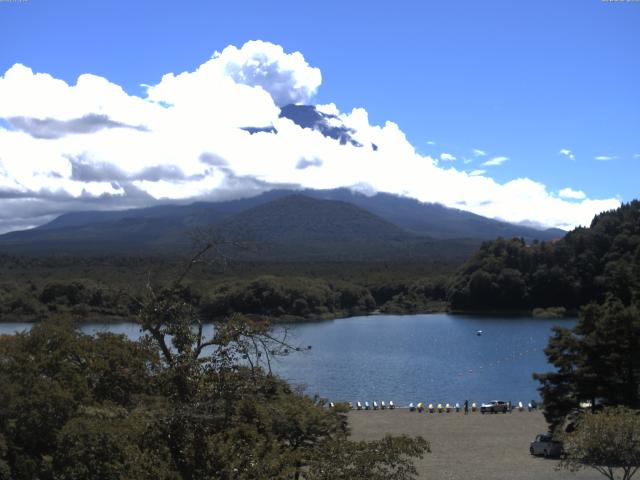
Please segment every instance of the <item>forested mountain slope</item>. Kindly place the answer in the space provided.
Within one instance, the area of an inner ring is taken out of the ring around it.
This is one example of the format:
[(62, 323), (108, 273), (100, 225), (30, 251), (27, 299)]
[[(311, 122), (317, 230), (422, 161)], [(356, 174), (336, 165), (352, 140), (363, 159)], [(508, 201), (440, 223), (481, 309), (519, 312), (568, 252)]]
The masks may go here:
[[(273, 190), (254, 197), (220, 202), (200, 202), (187, 205), (166, 205), (120, 211), (103, 211), (71, 212), (60, 216), (49, 223), (30, 230), (13, 232), (0, 236), (0, 253), (47, 253), (51, 251), (61, 253), (121, 253), (180, 250), (189, 246), (189, 235), (193, 230), (218, 226), (235, 216), (254, 208), (294, 195), (299, 199), (306, 198), (343, 202), (352, 207), (357, 207), (411, 234), (438, 239), (473, 239), (476, 246), (481, 240), (494, 239), (500, 236), (522, 238), (529, 242), (535, 239), (544, 240), (559, 238), (565, 233), (561, 230), (551, 229), (543, 231), (489, 219), (472, 213), (384, 193), (369, 196), (346, 189), (328, 190), (306, 190), (299, 192), (288, 190)], [(307, 225), (314, 224), (314, 212), (310, 212)], [(334, 222), (347, 219), (344, 215), (337, 215)]]
[(157, 207), (139, 212), (103, 212), (94, 222), (84, 213), (64, 216), (48, 225), (32, 230), (11, 233), (0, 237), (0, 253), (57, 253), (87, 255), (116, 254), (172, 254), (189, 251), (193, 247), (194, 231), (200, 231), (198, 237), (203, 241), (234, 241), (236, 246), (224, 249), (225, 256), (238, 260), (281, 261), (375, 261), (421, 259), (436, 259), (440, 261), (462, 261), (475, 250), (481, 241), (473, 239), (459, 240), (435, 239), (409, 232), (370, 212), (351, 203), (333, 200), (312, 198), (301, 194), (290, 194), (280, 197), (278, 191), (268, 195), (271, 201), (260, 203), (258, 198), (222, 204), (196, 204), (186, 207)]
[(331, 190), (307, 190), (303, 194), (317, 198), (339, 200), (355, 204), (406, 230), (422, 235), (426, 235), (435, 238), (472, 238), (486, 240), (491, 240), (501, 237), (518, 237), (530, 242), (536, 239), (541, 241), (561, 238), (566, 232), (562, 230), (553, 228), (541, 230), (488, 218), (467, 211), (451, 208), (435, 203), (424, 203), (414, 199), (386, 193), (379, 193), (370, 196), (353, 192), (347, 189), (335, 189)]
[(366, 210), (347, 202), (315, 199), (304, 195), (291, 195), (286, 197), (249, 209), (222, 222), (213, 229), (214, 233), (221, 238), (235, 239), (248, 241), (249, 248), (244, 251), (235, 250), (235, 255), (239, 258), (299, 261), (315, 261), (320, 260), (349, 261), (358, 260), (367, 261), (433, 258), (445, 261), (462, 261), (476, 248), (479, 242), (466, 240), (438, 240), (408, 232)]
[(453, 310), (497, 310), (560, 306), (572, 309), (591, 302), (602, 302), (607, 295), (613, 295), (627, 303), (639, 288), (640, 282), (640, 202), (635, 200), (615, 210), (603, 213), (594, 218), (589, 228), (577, 228), (556, 242), (545, 242), (528, 245), (517, 239), (508, 240), (502, 239), (484, 243), (478, 252), (462, 266), (452, 280), (448, 294)]

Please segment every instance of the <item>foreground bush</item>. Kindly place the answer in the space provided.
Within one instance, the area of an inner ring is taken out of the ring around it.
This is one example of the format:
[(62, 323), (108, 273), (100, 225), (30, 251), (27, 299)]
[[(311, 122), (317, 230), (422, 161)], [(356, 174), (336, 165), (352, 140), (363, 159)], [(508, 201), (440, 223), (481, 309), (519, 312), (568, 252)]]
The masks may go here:
[(595, 469), (608, 479), (631, 480), (640, 468), (640, 411), (628, 409), (623, 407), (610, 407), (596, 413), (586, 412), (578, 419), (576, 428), (572, 432), (563, 434), (561, 438), (564, 443), (565, 455), (560, 465), (564, 468), (574, 471), (587, 467)]
[(273, 334), (267, 323), (235, 315), (217, 324), (213, 336), (205, 338), (201, 311), (179, 281), (167, 288), (149, 288), (146, 298), (139, 299), (139, 322), (146, 335), (137, 343), (115, 334), (84, 335), (67, 321), (43, 321), (29, 332), (0, 338), (0, 479), (183, 479), (411, 479), (417, 476), (412, 460), (430, 450), (423, 438), (389, 437), (376, 443), (351, 442), (344, 405), (327, 410), (321, 402), (296, 391), (269, 371), (270, 358), (296, 350)]

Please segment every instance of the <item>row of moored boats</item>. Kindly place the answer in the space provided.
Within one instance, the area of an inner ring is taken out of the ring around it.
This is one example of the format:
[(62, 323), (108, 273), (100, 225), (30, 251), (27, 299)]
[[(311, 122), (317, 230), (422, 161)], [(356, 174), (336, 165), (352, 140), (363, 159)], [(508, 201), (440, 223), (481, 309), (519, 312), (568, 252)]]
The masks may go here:
[[(408, 405), (408, 409), (411, 411), (435, 413), (449, 413), (453, 411), (460, 412), (461, 408), (460, 403), (451, 404), (449, 403), (444, 404), (440, 403), (436, 404), (430, 403), (428, 405), (422, 402), (415, 404), (413, 402)], [(389, 409), (393, 410), (397, 407), (392, 400), (387, 403), (383, 400), (379, 402), (374, 400), (373, 402), (365, 401), (366, 402), (357, 401), (355, 405), (351, 402), (349, 402), (350, 409), (363, 410), (382, 410)], [(479, 406), (473, 401), (468, 407), (471, 412), (475, 412), (479, 410)], [(513, 407), (519, 411), (524, 411), (525, 405), (521, 402), (519, 402)], [(526, 407), (529, 412), (538, 406), (530, 402)], [(331, 401), (328, 407), (332, 408), (336, 405)]]
[(384, 410), (388, 408), (392, 410), (396, 408), (396, 407), (393, 401), (389, 401), (388, 404), (383, 400), (379, 402), (374, 400), (370, 403), (368, 400), (363, 403), (359, 401), (356, 402), (355, 406), (350, 401), (349, 404), (351, 409), (362, 410)]
[[(459, 403), (452, 405), (448, 403), (444, 404), (439, 403), (436, 405), (432, 403), (427, 405), (419, 401), (415, 406), (413, 402), (409, 404), (409, 411), (415, 411), (422, 412), (426, 410), (432, 413), (444, 413), (442, 412), (448, 413), (454, 410), (459, 413), (461, 407)], [(475, 412), (478, 408), (475, 402), (470, 405), (470, 410)]]
[[(448, 403), (444, 404), (439, 403), (437, 404), (430, 403), (427, 405), (422, 402), (416, 404), (410, 403), (408, 407), (410, 411), (415, 411), (422, 412), (427, 411), (430, 413), (448, 413), (455, 409), (455, 412), (460, 412), (461, 408), (460, 404), (456, 403), (453, 405)], [(516, 404), (508, 403), (508, 407), (505, 412), (511, 411), (515, 409), (522, 412), (525, 408), (525, 405), (521, 401)], [(468, 408), (472, 412), (483, 410), (489, 405), (482, 405), (482, 408), (474, 402), (471, 402)], [(531, 401), (526, 405), (526, 409), (530, 412), (535, 409), (537, 409), (537, 404), (535, 401)]]

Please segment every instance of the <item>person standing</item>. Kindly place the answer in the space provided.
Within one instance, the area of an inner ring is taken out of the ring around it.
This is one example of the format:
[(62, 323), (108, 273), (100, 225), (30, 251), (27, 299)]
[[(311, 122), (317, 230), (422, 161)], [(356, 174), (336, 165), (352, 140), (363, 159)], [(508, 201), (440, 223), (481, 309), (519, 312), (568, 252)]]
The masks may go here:
[(465, 400), (464, 405), (464, 411), (465, 415), (467, 415), (469, 411), (469, 404), (468, 400)]

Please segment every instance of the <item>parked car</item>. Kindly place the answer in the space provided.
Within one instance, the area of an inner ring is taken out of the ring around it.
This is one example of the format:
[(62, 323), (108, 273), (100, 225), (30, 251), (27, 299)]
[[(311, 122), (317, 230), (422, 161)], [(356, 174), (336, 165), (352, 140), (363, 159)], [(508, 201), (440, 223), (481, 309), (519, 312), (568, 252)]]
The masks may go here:
[(547, 458), (561, 456), (563, 452), (563, 447), (562, 442), (553, 439), (552, 435), (547, 433), (548, 434), (541, 434), (537, 435), (534, 441), (530, 445), (530, 451), (531, 455), (543, 455)]
[(509, 403), (505, 401), (499, 400), (494, 400), (489, 402), (481, 404), (480, 411), (482, 414), (487, 413), (499, 413), (497, 412), (507, 413), (509, 407)]

